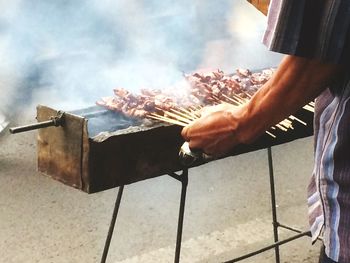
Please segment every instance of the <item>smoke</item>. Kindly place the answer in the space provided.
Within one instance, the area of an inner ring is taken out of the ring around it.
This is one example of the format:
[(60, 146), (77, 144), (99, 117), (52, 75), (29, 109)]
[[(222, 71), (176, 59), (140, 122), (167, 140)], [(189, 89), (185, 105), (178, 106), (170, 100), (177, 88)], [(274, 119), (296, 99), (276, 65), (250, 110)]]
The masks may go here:
[[(11, 111), (24, 107), (34, 110), (36, 104), (43, 104), (66, 110), (76, 109), (93, 105), (100, 97), (112, 95), (112, 89), (116, 87), (124, 87), (129, 90), (136, 91), (140, 88), (163, 88), (171, 86), (181, 79), (182, 72), (189, 72), (206, 65), (205, 54), (209, 53), (207, 42), (231, 38), (230, 26), (227, 22), (234, 7), (233, 1), (225, 0), (212, 1), (208, 0), (198, 0), (190, 1), (150, 0), (146, 1), (134, 0), (16, 0), (10, 1), (0, 0), (0, 72), (0, 110)], [(220, 67), (218, 62), (212, 67)]]

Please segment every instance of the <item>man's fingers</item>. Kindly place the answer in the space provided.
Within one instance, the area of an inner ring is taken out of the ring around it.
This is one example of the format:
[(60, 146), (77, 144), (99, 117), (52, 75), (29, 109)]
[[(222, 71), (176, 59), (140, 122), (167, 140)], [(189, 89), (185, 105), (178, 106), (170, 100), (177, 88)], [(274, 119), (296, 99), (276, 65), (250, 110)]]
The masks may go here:
[(198, 140), (190, 140), (189, 143), (189, 148), (192, 150), (201, 150), (201, 148), (198, 142)]
[(181, 133), (181, 136), (186, 140), (184, 141), (188, 141), (189, 140), (188, 131), (189, 130), (188, 126), (186, 126), (182, 129)]

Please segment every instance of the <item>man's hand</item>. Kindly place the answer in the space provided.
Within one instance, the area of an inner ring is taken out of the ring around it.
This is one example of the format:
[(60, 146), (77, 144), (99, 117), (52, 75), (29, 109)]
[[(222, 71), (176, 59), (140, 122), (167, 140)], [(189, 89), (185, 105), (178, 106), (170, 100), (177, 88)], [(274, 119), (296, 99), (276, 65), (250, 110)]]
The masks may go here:
[(201, 149), (207, 154), (218, 156), (225, 154), (236, 145), (242, 143), (250, 143), (272, 126), (292, 114), (317, 96), (331, 84), (333, 80), (339, 77), (343, 71), (344, 67), (319, 61), (293, 56), (285, 56), (272, 78), (259, 89), (249, 102), (239, 107), (226, 104), (205, 108), (201, 118), (184, 128), (182, 132), (182, 135), (192, 149)]
[(195, 121), (191, 124), (185, 127), (182, 131), (182, 135), (189, 143), (190, 149), (201, 149), (203, 152), (212, 156), (218, 157), (226, 153), (236, 145), (240, 143), (240, 138), (239, 134), (240, 122), (242, 111), (242, 107), (238, 107), (228, 104), (222, 104), (203, 108), (201, 112), (201, 118)]

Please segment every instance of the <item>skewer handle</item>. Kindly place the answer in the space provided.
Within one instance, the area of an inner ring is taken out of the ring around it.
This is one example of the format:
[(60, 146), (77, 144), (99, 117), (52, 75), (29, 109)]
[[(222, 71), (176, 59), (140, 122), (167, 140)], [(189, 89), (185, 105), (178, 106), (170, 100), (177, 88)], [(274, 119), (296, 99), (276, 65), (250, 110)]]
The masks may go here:
[(9, 129), (10, 133), (13, 134), (29, 131), (39, 129), (53, 126), (58, 127), (58, 126), (62, 126), (64, 122), (64, 113), (59, 111), (57, 115), (58, 116), (51, 117), (50, 120), (45, 121), (37, 123), (21, 126), (17, 127), (13, 127)]

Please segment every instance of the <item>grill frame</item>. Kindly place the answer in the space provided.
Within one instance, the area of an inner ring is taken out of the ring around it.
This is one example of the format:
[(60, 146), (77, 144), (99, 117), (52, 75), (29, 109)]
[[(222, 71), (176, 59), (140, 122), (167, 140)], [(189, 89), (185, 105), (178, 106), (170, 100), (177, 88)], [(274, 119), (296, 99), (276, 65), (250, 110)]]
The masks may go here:
[[(103, 140), (97, 140), (89, 136), (88, 123), (89, 119), (66, 111), (65, 116), (65, 124), (61, 127), (50, 127), (38, 130), (38, 170), (45, 175), (88, 193), (93, 193), (163, 175), (182, 170), (186, 168), (181, 163), (178, 156), (179, 150), (184, 141), (180, 134), (182, 127), (163, 124), (141, 129), (132, 129), (116, 133), (106, 133)], [(239, 145), (231, 152), (222, 158), (241, 154), (262, 149), (312, 135), (313, 131), (312, 123), (313, 113), (300, 110), (295, 116), (307, 122), (308, 127), (296, 122), (293, 129), (286, 132), (274, 130), (275, 138), (266, 135), (262, 136), (253, 143), (248, 145)], [(58, 110), (39, 104), (37, 108), (37, 121), (44, 121), (57, 114)], [(198, 160), (188, 168), (202, 165), (206, 161)]]

